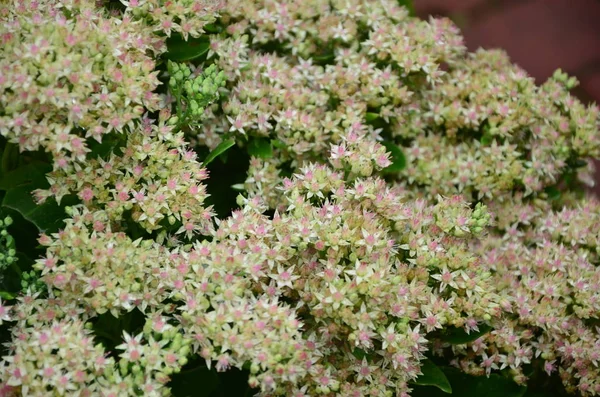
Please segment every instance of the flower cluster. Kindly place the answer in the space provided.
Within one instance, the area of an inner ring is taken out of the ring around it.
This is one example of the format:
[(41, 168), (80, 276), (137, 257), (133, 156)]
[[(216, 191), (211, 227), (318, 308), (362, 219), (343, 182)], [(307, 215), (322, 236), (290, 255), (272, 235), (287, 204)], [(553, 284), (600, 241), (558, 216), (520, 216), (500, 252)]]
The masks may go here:
[(176, 0), (172, 1), (152, 0), (120, 0), (127, 7), (126, 11), (146, 25), (152, 32), (163, 33), (170, 37), (173, 32), (179, 33), (186, 41), (190, 37), (199, 37), (204, 31), (204, 27), (213, 22), (224, 4), (223, 0)]
[[(370, 2), (357, 1), (343, 2), (315, 2), (271, 1), (249, 2), (227, 3), (222, 20), (229, 22), (225, 34), (212, 37), (210, 54), (218, 55), (217, 65), (227, 73), (232, 94), (222, 107), (223, 115), (214, 112), (213, 128), (200, 136), (209, 142), (213, 141), (211, 134), (229, 132), (262, 136), (273, 135), (285, 143), (293, 159), (305, 159), (316, 154), (323, 158), (328, 150), (328, 142), (337, 143), (341, 134), (356, 123), (364, 124), (367, 110), (376, 108), (388, 122), (399, 106), (409, 103), (413, 93), (410, 87), (421, 80), (431, 83), (440, 79), (442, 64), (452, 64), (465, 50), (456, 28), (446, 20), (435, 20), (429, 23), (409, 18), (405, 9), (392, 1)], [(282, 49), (276, 53), (263, 50), (270, 43), (278, 43)], [(378, 131), (368, 124), (366, 130), (375, 137)]]
[(4, 360), (0, 366), (0, 377), (2, 384), (0, 391), (2, 395), (25, 394), (46, 395), (49, 389), (64, 395), (71, 394), (92, 395), (99, 381), (103, 380), (112, 368), (112, 360), (107, 357), (102, 346), (95, 344), (91, 331), (84, 326), (87, 316), (85, 309), (78, 307), (74, 301), (67, 301), (55, 298), (41, 299), (34, 295), (24, 295), (10, 314), (5, 312), (5, 320), (17, 321), (13, 329), (13, 342), (9, 346), (10, 356)]
[(600, 310), (600, 271), (597, 266), (599, 239), (598, 234), (587, 232), (600, 228), (600, 202), (593, 200), (580, 202), (578, 207), (553, 212), (547, 205), (523, 204), (516, 207), (514, 203), (498, 209), (498, 218), (504, 220), (497, 225), (502, 231), (501, 235), (490, 235), (481, 245), (482, 260), (491, 268), (498, 291), (511, 291), (506, 297), (510, 303), (509, 313), (495, 325), (493, 331), (467, 346), (456, 347), (454, 353), (465, 356), (460, 363), (464, 370), (476, 373), (509, 367), (517, 381), (524, 382), (523, 366), (541, 356), (544, 369), (549, 375), (558, 370), (568, 390), (594, 395), (600, 393), (600, 369), (598, 365), (598, 350), (600, 338), (596, 324)]
[(477, 258), (467, 249), (473, 233), (480, 234), (488, 219), (484, 206), (470, 211), (459, 196), (430, 207), (425, 201), (405, 203), (403, 195), (388, 188), (383, 180), (374, 178), (345, 181), (344, 175), (322, 165), (309, 164), (292, 178), (283, 180), (283, 192), (287, 205), (270, 220), (259, 213), (266, 208), (260, 197), (239, 199), (244, 208), (219, 224), (215, 239), (227, 242), (238, 249), (267, 255), (264, 261), (251, 260), (248, 277), (252, 277), (255, 291), (267, 296), (288, 298), (298, 302), (297, 313), (304, 323), (303, 332), (309, 348), (319, 359), (311, 364), (303, 381), (286, 389), (276, 389), (276, 395), (315, 395), (333, 392), (343, 395), (389, 395), (409, 392), (408, 382), (417, 376), (426, 346), (425, 333), (450, 325), (475, 329), (479, 320), (501, 315), (500, 300), (493, 290), (489, 273), (481, 270)]
[(521, 69), (511, 64), (505, 52), (480, 50), (454, 65), (434, 89), (422, 91), (414, 103), (399, 112), (392, 131), (397, 136), (412, 140), (406, 151), (409, 165), (404, 173), (410, 184), (425, 186), (433, 194), (465, 194), (488, 199), (503, 195), (514, 190), (523, 190), (527, 193), (541, 193), (545, 187), (555, 185), (573, 160), (590, 156), (597, 157), (600, 153), (600, 139), (597, 133), (599, 112), (597, 107), (587, 108), (567, 92), (576, 83), (557, 73), (540, 87)]
[(153, 46), (153, 38), (140, 32), (136, 23), (127, 17), (121, 18), (109, 17), (90, 2), (63, 0), (44, 1), (16, 0), (3, 3), (0, 7), (0, 40), (3, 50), (0, 55), (0, 99), (3, 105), (0, 111), (0, 133), (10, 141), (18, 144), (21, 151), (44, 149), (53, 155), (55, 168), (66, 169), (73, 160), (84, 161), (89, 150), (85, 138), (93, 138), (100, 141), (104, 135), (113, 131), (121, 132), (139, 120), (146, 109), (156, 109), (159, 99), (153, 92), (159, 83), (154, 60), (145, 54)]
[(10, 345), (11, 355), (0, 366), (0, 377), (3, 381), (1, 395), (46, 395), (49, 391), (62, 395), (101, 396), (135, 395), (160, 396), (169, 393), (165, 385), (169, 380), (169, 375), (178, 371), (187, 362), (191, 341), (184, 338), (177, 327), (161, 323), (158, 316), (149, 321), (143, 332), (134, 337), (124, 332), (123, 343), (117, 346), (118, 355), (112, 355), (94, 340), (94, 312), (84, 312), (71, 297), (42, 299), (34, 295), (25, 295), (20, 301), (18, 307), (11, 319), (18, 321), (12, 332), (16, 342)]
[[(188, 238), (199, 232), (205, 232), (212, 227), (211, 218), (213, 214), (211, 208), (202, 206), (207, 197), (206, 188), (202, 181), (208, 177), (208, 173), (196, 159), (196, 153), (186, 146), (182, 133), (172, 133), (172, 127), (161, 122), (158, 127), (147, 118), (143, 118), (143, 127), (129, 135), (124, 146), (116, 150), (105, 161), (101, 158), (92, 159), (81, 165), (75, 163), (73, 172), (57, 170), (47, 175), (51, 185), (49, 189), (36, 191), (37, 198), (41, 203), (49, 196), (55, 197), (59, 202), (66, 194), (77, 194), (86, 206), (91, 209), (101, 209), (106, 212), (96, 222), (95, 230), (102, 231), (107, 227), (105, 216), (111, 221), (124, 223), (129, 218), (141, 225), (146, 231), (151, 232), (169, 226), (179, 226), (175, 234), (185, 234)], [(122, 151), (121, 155), (115, 154), (117, 150)]]

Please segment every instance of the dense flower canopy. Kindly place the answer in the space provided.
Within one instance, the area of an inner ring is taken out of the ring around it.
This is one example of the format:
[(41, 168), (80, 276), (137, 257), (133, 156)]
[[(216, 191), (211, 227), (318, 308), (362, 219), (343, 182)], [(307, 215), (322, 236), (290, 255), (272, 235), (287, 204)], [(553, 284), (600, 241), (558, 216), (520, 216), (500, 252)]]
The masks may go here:
[[(590, 179), (592, 158), (600, 157), (599, 109), (584, 105), (568, 92), (577, 82), (559, 71), (540, 86), (500, 50), (467, 52), (458, 29), (447, 19), (418, 20), (393, 0), (130, 1), (97, 3), (71, 0), (41, 2), (18, 0), (0, 2), (0, 134), (22, 151), (43, 150), (53, 157), (47, 185), (32, 189), (37, 203), (74, 197), (77, 204), (66, 209), (63, 229), (40, 235), (45, 255), (34, 262), (44, 290), (29, 287), (11, 303), (0, 301), (0, 324), (11, 323), (12, 339), (0, 364), (1, 393), (8, 395), (170, 395), (171, 380), (191, 361), (200, 360), (220, 372), (235, 368), (248, 371), (248, 385), (262, 396), (409, 396), (428, 362), (442, 361), (472, 376), (500, 374), (525, 386), (535, 364), (549, 375), (557, 374), (568, 392), (600, 395), (600, 203), (582, 190)], [(241, 192), (232, 213), (218, 217), (208, 193), (210, 161), (229, 147), (250, 154), (244, 182), (234, 186)], [(207, 55), (168, 63), (170, 38), (206, 47)], [(108, 315), (120, 320), (134, 313), (142, 318), (140, 327), (120, 328), (116, 339), (101, 328)], [(464, 335), (458, 342), (448, 335)], [(111, 145), (106, 153), (96, 148)]]

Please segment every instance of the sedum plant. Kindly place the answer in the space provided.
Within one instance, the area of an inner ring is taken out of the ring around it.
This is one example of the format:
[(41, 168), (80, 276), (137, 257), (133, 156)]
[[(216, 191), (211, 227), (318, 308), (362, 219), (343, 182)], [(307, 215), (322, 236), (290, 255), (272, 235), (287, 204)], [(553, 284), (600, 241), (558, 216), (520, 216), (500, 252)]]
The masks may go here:
[(599, 111), (595, 105), (585, 106), (569, 93), (578, 82), (560, 71), (539, 86), (500, 50), (467, 52), (458, 29), (447, 19), (417, 20), (405, 5), (392, 0), (118, 1), (1, 1), (0, 124), (3, 151), (0, 184), (3, 211), (14, 215), (3, 220), (6, 263), (12, 270), (1, 275), (0, 330), (4, 344), (0, 366), (0, 395), (137, 395), (382, 396), (563, 395), (600, 395), (600, 260), (600, 203), (584, 189), (593, 182), (591, 160), (600, 157)]

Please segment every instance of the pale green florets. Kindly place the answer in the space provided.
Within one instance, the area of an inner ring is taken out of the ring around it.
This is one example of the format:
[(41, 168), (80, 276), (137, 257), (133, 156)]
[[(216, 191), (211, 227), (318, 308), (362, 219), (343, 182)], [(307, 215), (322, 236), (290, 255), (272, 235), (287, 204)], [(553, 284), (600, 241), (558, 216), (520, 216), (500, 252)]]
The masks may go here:
[(176, 0), (172, 1), (154, 0), (120, 0), (127, 7), (126, 11), (149, 28), (151, 32), (162, 33), (169, 37), (174, 33), (178, 33), (186, 40), (190, 37), (197, 37), (203, 33), (206, 25), (212, 23), (218, 15), (218, 11), (223, 7), (223, 1), (217, 0)]
[(91, 137), (99, 141), (108, 133), (133, 127), (140, 119), (145, 109), (156, 109), (159, 97), (153, 92), (159, 83), (154, 60), (145, 54), (155, 39), (140, 32), (138, 26), (126, 18), (122, 20), (108, 16), (91, 2), (60, 1), (56, 0), (40, 2), (16, 0), (0, 4), (0, 33), (2, 48), (0, 55), (0, 99), (3, 105), (0, 109), (0, 133), (10, 141), (18, 144), (21, 151), (44, 149), (53, 155), (55, 168), (66, 169), (73, 160), (84, 161), (89, 150), (84, 139)]

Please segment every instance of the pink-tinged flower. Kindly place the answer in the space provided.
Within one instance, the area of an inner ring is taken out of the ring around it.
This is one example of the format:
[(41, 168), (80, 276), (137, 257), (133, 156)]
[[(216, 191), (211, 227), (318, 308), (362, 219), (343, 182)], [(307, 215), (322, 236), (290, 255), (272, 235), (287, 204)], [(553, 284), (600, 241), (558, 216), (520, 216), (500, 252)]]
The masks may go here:
[(10, 314), (11, 312), (12, 306), (4, 306), (2, 302), (2, 300), (0, 297), (0, 325), (1, 325), (3, 321), (12, 321), (11, 315)]

